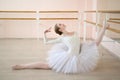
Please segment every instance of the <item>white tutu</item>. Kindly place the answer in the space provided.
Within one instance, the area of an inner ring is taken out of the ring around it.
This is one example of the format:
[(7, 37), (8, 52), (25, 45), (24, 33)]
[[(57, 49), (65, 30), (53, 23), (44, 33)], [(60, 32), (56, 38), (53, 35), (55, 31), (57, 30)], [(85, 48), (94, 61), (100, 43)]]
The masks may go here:
[(88, 72), (94, 69), (97, 65), (97, 63), (99, 59), (99, 55), (97, 47), (95, 43), (96, 42), (91, 42), (93, 43), (82, 43), (80, 52), (78, 55), (71, 55), (71, 56), (67, 54), (68, 49), (66, 45), (62, 43), (59, 43), (53, 46), (51, 50), (47, 53), (49, 53), (49, 56), (47, 60), (48, 60), (48, 63), (51, 68), (57, 72), (70, 73), (77, 73)]

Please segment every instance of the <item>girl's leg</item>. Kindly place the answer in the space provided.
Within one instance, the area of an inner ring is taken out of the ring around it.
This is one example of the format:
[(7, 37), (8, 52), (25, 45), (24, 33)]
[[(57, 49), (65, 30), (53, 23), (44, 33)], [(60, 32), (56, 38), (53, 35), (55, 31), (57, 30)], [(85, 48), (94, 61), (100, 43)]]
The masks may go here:
[(15, 70), (28, 69), (47, 69), (45, 70), (51, 69), (48, 64), (41, 62), (34, 62), (36, 63), (23, 64), (13, 66), (12, 68)]
[(96, 44), (98, 47), (101, 42), (105, 33), (106, 29), (110, 28), (109, 27), (109, 23), (108, 25), (106, 21), (104, 21), (103, 24), (102, 30), (101, 30), (99, 35), (95, 42), (96, 42)]

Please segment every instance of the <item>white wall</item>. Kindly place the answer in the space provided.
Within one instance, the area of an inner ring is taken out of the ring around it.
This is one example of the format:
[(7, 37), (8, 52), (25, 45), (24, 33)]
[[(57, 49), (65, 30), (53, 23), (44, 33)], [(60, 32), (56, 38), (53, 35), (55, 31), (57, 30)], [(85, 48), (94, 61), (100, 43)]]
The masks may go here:
[(78, 1), (80, 0), (73, 0), (75, 1), (71, 0), (9, 0), (11, 1), (7, 0), (0, 0), (0, 9), (3, 10), (78, 10)]
[[(40, 21), (39, 28), (37, 26), (37, 21), (25, 21), (17, 20), (19, 21), (5, 20), (0, 20), (0, 38), (33, 38), (42, 37), (43, 30), (47, 28), (52, 26), (53, 28), (55, 23), (64, 23), (68, 26), (67, 29), (69, 29), (71, 31), (77, 31), (81, 33), (80, 36), (83, 37), (83, 23), (82, 21), (81, 31), (78, 30), (78, 21), (72, 21), (74, 20), (68, 21), (62, 21), (58, 20), (54, 21)], [(77, 10), (81, 11), (85, 10), (85, 0), (0, 0), (0, 10), (20, 10), (35, 10), (33, 11), (42, 10), (62, 10)], [(97, 6), (99, 10), (120, 10), (119, 4), (120, 2), (120, 0), (97, 0), (98, 4), (98, 6)], [(18, 18), (27, 17), (36, 17), (36, 14), (24, 13), (26, 14), (14, 13), (0, 13), (0, 17), (20, 17)], [(78, 17), (78, 15), (76, 14), (43, 14), (45, 15), (41, 14), (40, 13), (40, 17)], [(95, 10), (96, 8), (96, 0), (87, 0), (87, 10)], [(92, 25), (88, 24), (87, 25), (87, 37), (90, 38), (91, 38), (92, 30)], [(110, 31), (107, 31), (107, 35), (111, 37), (115, 37), (115, 38), (120, 36), (120, 34), (117, 34)], [(120, 29), (119, 25), (110, 23), (112, 28)], [(91, 20), (93, 17), (95, 22), (95, 16), (91, 16), (91, 14), (89, 14), (88, 13), (87, 18)], [(52, 38), (57, 36), (54, 32), (53, 33), (49, 33), (49, 37)], [(111, 14), (108, 16), (113, 17), (119, 17), (120, 19), (120, 15), (118, 14)], [(101, 20), (102, 21), (104, 17), (104, 13), (103, 15), (102, 13), (100, 21)]]
[(98, 0), (98, 9), (101, 10), (99, 9), (104, 10), (120, 10), (120, 0)]
[[(59, 23), (60, 22), (64, 23), (68, 25), (68, 28), (70, 28), (70, 30), (78, 30), (78, 22), (76, 21), (59, 21), (61, 20), (53, 21), (40, 21), (39, 28), (39, 30), (38, 29), (38, 27), (36, 25), (36, 21), (23, 21), (17, 20), (19, 21), (4, 20), (0, 20), (0, 38), (36, 38), (38, 37), (38, 33), (37, 31), (39, 31), (39, 38), (40, 37), (42, 37), (42, 34), (43, 30), (47, 28), (52, 26), (53, 27), (55, 23)], [(52, 10), (58, 10), (56, 11), (63, 10), (83, 10), (84, 7), (82, 6), (83, 4), (82, 0), (0, 0), (0, 10), (19, 10), (17, 11), (22, 10), (36, 10), (34, 11), (41, 10), (45, 10), (43, 11)], [(36, 17), (36, 14), (25, 14), (27, 13), (23, 14), (17, 13), (18, 14), (12, 13), (0, 13), (0, 17), (21, 17), (19, 18), (24, 17)], [(44, 15), (40, 14), (40, 17), (54, 17), (52, 16), (57, 17), (76, 17), (76, 15), (72, 14), (62, 14), (58, 15), (54, 14), (48, 15)], [(55, 37), (56, 35), (54, 33), (50, 33), (52, 34), (48, 37)]]

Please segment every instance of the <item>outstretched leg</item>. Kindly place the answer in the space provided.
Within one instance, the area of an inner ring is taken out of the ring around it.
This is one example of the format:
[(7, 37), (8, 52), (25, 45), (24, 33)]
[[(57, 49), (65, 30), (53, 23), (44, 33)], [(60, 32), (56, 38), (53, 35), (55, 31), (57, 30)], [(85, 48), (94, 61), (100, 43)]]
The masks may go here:
[(96, 42), (96, 45), (99, 46), (99, 45), (102, 40), (106, 30), (107, 29), (109, 28), (109, 23), (108, 25), (106, 21), (104, 21), (103, 24), (102, 30), (101, 30), (99, 35), (98, 36), (98, 37), (95, 42)]
[(34, 62), (36, 63), (23, 64), (13, 66), (12, 68), (15, 70), (28, 69), (45, 69), (46, 70), (51, 69), (48, 64), (41, 62)]

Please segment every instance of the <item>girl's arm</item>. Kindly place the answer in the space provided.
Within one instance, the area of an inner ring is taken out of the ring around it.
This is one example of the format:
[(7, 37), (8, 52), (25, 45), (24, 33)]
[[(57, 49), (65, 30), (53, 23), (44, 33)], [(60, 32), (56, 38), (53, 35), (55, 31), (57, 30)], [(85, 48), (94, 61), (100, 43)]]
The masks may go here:
[(53, 39), (55, 40), (49, 40), (48, 42), (46, 35), (46, 33), (51, 32), (51, 26), (49, 29), (45, 30), (43, 36), (44, 44), (57, 43), (61, 41), (61, 38)]
[(57, 43), (61, 42), (61, 38), (59, 38), (52, 40), (47, 40), (47, 39), (45, 32), (43, 36), (44, 44), (48, 44)]

